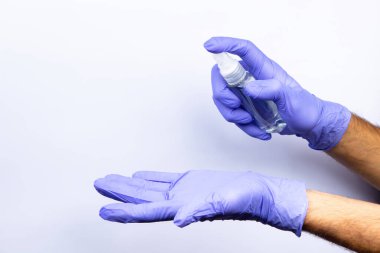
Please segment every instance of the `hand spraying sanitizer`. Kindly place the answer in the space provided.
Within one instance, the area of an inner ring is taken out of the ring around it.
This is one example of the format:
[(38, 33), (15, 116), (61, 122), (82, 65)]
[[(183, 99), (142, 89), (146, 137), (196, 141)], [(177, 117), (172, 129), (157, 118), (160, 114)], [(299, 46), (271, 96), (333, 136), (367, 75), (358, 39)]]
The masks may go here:
[(216, 54), (213, 54), (214, 58), (218, 65), (221, 74), (226, 81), (231, 91), (241, 100), (243, 108), (253, 117), (255, 122), (260, 128), (268, 133), (279, 133), (286, 127), (286, 123), (282, 119), (278, 112), (276, 104), (273, 101), (253, 99), (244, 93), (243, 89), (247, 84), (255, 79), (250, 73), (243, 68), (239, 61), (233, 58), (228, 53), (220, 53)]

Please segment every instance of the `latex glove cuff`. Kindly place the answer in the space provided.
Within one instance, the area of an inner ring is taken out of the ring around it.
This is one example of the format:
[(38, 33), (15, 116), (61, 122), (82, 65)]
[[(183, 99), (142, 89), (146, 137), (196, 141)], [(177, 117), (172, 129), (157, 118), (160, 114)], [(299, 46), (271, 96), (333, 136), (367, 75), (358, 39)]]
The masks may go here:
[(328, 150), (336, 146), (342, 138), (344, 134), (348, 127), (351, 117), (351, 112), (345, 107), (339, 104), (327, 101), (322, 101), (323, 107), (320, 119), (316, 126), (304, 136), (301, 137), (305, 138), (309, 143), (309, 147), (316, 150)]
[[(273, 184), (269, 183), (269, 187), (276, 187), (277, 189), (271, 193), (276, 193), (273, 197), (274, 202), (272, 210), (268, 214), (268, 224), (279, 229), (287, 231), (291, 231), (299, 237), (301, 236), (302, 229), (307, 212), (308, 204), (306, 193), (306, 188), (304, 183), (292, 180), (281, 180), (280, 184)], [(265, 223), (263, 218), (261, 222)]]

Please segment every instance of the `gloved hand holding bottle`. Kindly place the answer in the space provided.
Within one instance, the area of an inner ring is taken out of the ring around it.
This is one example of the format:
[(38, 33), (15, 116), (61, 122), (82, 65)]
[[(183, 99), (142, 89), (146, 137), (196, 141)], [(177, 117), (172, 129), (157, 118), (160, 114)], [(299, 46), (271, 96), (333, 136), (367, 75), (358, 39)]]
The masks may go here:
[(96, 180), (94, 185), (98, 192), (107, 197), (123, 202), (104, 206), (100, 211), (100, 216), (106, 220), (124, 223), (152, 222), (173, 220), (177, 226), (182, 227), (198, 221), (222, 219), (247, 220), (253, 220), (262, 222), (283, 230), (291, 231), (300, 236), (308, 205), (304, 184), (296, 181), (265, 176), (252, 172), (232, 172), (196, 170), (183, 173), (171, 173), (148, 171), (136, 172), (131, 178), (118, 175), (109, 175), (104, 178)]
[[(287, 126), (279, 133), (286, 135), (294, 134), (308, 140), (310, 148), (321, 150), (328, 150), (332, 148), (339, 142), (347, 128), (352, 114), (342, 105), (323, 100), (318, 98), (304, 89), (276, 63), (263, 54), (254, 44), (246, 40), (224, 37), (214, 37), (207, 41), (204, 45), (207, 50), (212, 53), (219, 53), (226, 52), (237, 55), (242, 59), (241, 65), (257, 79), (244, 86), (244, 93), (254, 100), (273, 101), (277, 106), (278, 111)], [(254, 118), (242, 106), (242, 101), (227, 86), (227, 82), (220, 73), (217, 65), (212, 68), (212, 84), (214, 101), (220, 112), (228, 122), (236, 123), (238, 127), (251, 136), (257, 138), (264, 140), (269, 140), (271, 135), (259, 127)]]

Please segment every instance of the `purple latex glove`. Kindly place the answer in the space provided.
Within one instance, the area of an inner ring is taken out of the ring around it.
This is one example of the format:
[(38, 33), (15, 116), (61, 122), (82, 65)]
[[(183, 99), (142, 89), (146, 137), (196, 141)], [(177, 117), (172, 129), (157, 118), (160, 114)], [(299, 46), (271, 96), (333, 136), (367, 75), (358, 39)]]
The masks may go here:
[(136, 172), (132, 178), (118, 175), (110, 175), (95, 181), (94, 185), (98, 192), (105, 196), (126, 203), (117, 203), (104, 206), (100, 211), (100, 216), (106, 220), (124, 223), (133, 223), (152, 222), (173, 220), (177, 226), (182, 227), (198, 221), (221, 219), (253, 220), (262, 222), (283, 230), (291, 231), (300, 236), (307, 208), (306, 190), (304, 184), (296, 181), (265, 176), (252, 172), (230, 172), (195, 170), (184, 173), (172, 173), (148, 171)]
[[(251, 42), (246, 40), (224, 37), (213, 37), (203, 45), (210, 52), (215, 53), (226, 52), (237, 55), (243, 60), (242, 64), (244, 68), (252, 74), (256, 80), (246, 86), (244, 91), (254, 99), (272, 100), (276, 103), (280, 115), (287, 124), (287, 127), (279, 134), (294, 134), (308, 140), (310, 148), (321, 150), (327, 150), (332, 148), (339, 142), (347, 128), (352, 114), (344, 107), (338, 104), (322, 100), (318, 98), (304, 89), (276, 63), (265, 55)], [(214, 101), (217, 107), (226, 120), (238, 124), (236, 125), (249, 135), (264, 140), (269, 140), (271, 135), (257, 127), (249, 113), (240, 107), (240, 101), (229, 89), (226, 82), (220, 74), (216, 64), (212, 70), (212, 84)]]

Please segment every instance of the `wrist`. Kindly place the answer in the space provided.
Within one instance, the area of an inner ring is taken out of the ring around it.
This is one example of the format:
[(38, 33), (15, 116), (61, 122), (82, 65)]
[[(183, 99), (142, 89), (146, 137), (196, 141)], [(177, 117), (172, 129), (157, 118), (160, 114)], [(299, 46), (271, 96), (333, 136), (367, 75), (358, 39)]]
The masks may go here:
[(306, 134), (304, 138), (309, 142), (309, 147), (316, 150), (328, 150), (336, 146), (342, 138), (348, 127), (351, 117), (351, 112), (345, 107), (339, 104), (327, 101), (321, 100), (322, 106), (321, 114), (320, 119), (314, 127)]
[(301, 236), (302, 229), (308, 207), (308, 203), (306, 193), (306, 188), (304, 183), (298, 181), (283, 179), (276, 183), (276, 190), (271, 190), (273, 197), (274, 207), (269, 213), (268, 218), (270, 225), (282, 230), (291, 231), (297, 235), (298, 237)]
[(321, 203), (324, 203), (322, 197), (323, 199), (323, 193), (312, 190), (307, 190), (306, 192), (308, 204), (308, 208), (306, 214), (303, 226), (303, 230), (305, 230), (309, 231), (312, 226), (313, 228), (316, 219), (315, 214), (316, 210), (321, 210), (325, 209), (320, 207)]

